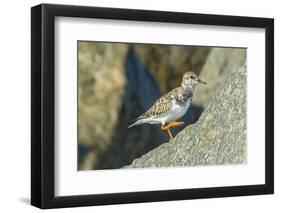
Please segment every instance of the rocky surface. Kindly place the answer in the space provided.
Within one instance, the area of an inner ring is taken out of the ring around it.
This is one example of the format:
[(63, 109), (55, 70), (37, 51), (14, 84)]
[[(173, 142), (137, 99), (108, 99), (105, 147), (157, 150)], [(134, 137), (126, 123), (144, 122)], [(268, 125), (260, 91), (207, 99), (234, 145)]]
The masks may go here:
[(241, 164), (246, 163), (246, 136), (247, 132), (246, 127), (246, 65), (234, 70), (216, 92), (211, 99), (207, 107), (202, 114), (198, 121), (194, 124), (187, 127), (183, 130), (171, 141), (163, 144), (133, 161), (131, 165), (125, 168), (165, 167), (186, 166), (228, 164)]
[(207, 106), (210, 99), (214, 94), (219, 86), (226, 80), (231, 72), (235, 69), (241, 66), (245, 63), (246, 59), (246, 48), (213, 48), (210, 52), (204, 64), (200, 73), (200, 78), (209, 83), (204, 87), (198, 87), (196, 90), (196, 96), (194, 96), (193, 101), (194, 104), (205, 108)]
[(108, 44), (92, 42), (79, 42), (78, 45), (79, 56), (78, 61), (78, 77), (79, 85), (78, 89), (79, 97), (78, 101), (79, 109), (79, 118), (78, 122), (79, 132), (79, 140), (80, 150), (86, 150), (88, 154), (82, 155), (82, 154), (78, 157), (83, 157), (83, 164), (79, 167), (82, 169), (92, 169), (95, 164), (95, 156), (101, 151), (106, 149), (111, 142), (119, 119), (119, 112), (122, 105), (122, 101), (125, 91), (126, 82), (125, 71), (125, 60), (128, 48), (126, 44)]

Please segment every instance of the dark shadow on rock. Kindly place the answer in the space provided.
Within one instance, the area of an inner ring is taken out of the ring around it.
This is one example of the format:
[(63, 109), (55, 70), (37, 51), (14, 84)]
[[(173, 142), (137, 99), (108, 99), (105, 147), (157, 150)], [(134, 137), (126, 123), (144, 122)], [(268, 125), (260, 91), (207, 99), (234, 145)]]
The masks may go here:
[(116, 127), (113, 142), (106, 150), (97, 157), (96, 168), (94, 169), (105, 169), (120, 168), (131, 163), (136, 158), (160, 145), (165, 140), (166, 136), (161, 132), (159, 126), (153, 125), (142, 125), (127, 129), (131, 122), (149, 108), (161, 95), (159, 88), (154, 78), (146, 67), (138, 59), (132, 48), (130, 48), (126, 61), (126, 71), (127, 83), (120, 113), (119, 121)]

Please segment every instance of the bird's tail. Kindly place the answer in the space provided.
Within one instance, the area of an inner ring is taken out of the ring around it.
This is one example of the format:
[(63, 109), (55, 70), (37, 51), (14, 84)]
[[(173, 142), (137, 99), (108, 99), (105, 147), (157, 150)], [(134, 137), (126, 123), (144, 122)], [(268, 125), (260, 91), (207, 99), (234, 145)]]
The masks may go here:
[(139, 125), (145, 123), (145, 119), (139, 119), (137, 120), (127, 127), (130, 128), (131, 128), (131, 127)]

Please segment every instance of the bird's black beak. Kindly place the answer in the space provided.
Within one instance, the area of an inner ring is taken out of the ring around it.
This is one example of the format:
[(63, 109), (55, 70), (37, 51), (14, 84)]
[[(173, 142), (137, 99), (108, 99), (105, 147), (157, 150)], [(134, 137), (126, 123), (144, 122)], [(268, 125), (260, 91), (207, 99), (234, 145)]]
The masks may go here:
[(203, 84), (208, 84), (206, 82), (199, 79), (198, 78), (198, 83)]

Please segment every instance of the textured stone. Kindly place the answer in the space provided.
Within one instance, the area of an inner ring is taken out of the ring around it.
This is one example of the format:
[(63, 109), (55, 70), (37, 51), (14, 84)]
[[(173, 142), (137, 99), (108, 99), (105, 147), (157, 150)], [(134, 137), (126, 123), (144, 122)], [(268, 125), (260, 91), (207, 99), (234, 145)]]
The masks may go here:
[(187, 127), (183, 130), (171, 141), (163, 144), (142, 156), (138, 159), (135, 159), (131, 165), (125, 168), (165, 167), (187, 166), (206, 165), (231, 164), (245, 164), (247, 160), (246, 157), (246, 138), (247, 133), (246, 126), (246, 67), (245, 65), (232, 72), (225, 82), (220, 86), (211, 99), (207, 107), (202, 114), (198, 121), (194, 124)]
[(245, 63), (246, 57), (246, 48), (212, 48), (202, 69), (200, 73), (200, 78), (209, 83), (204, 87), (197, 87), (197, 95), (193, 99), (194, 104), (205, 108), (207, 106), (210, 99), (214, 94), (219, 86), (226, 80), (231, 72), (235, 69), (241, 66)]
[[(124, 64), (128, 48), (126, 44), (115, 44), (91, 42), (78, 42), (78, 79), (79, 83), (78, 89), (79, 97), (78, 95), (79, 115), (78, 119), (79, 131), (79, 145), (88, 147), (91, 152), (85, 159), (93, 159), (96, 153), (107, 148), (111, 142), (119, 117), (119, 113), (122, 103), (123, 96), (125, 91), (126, 81)], [(95, 160), (88, 160), (86, 164), (80, 165), (80, 169), (92, 169), (94, 165)], [(102, 144), (98, 142), (102, 140)]]

